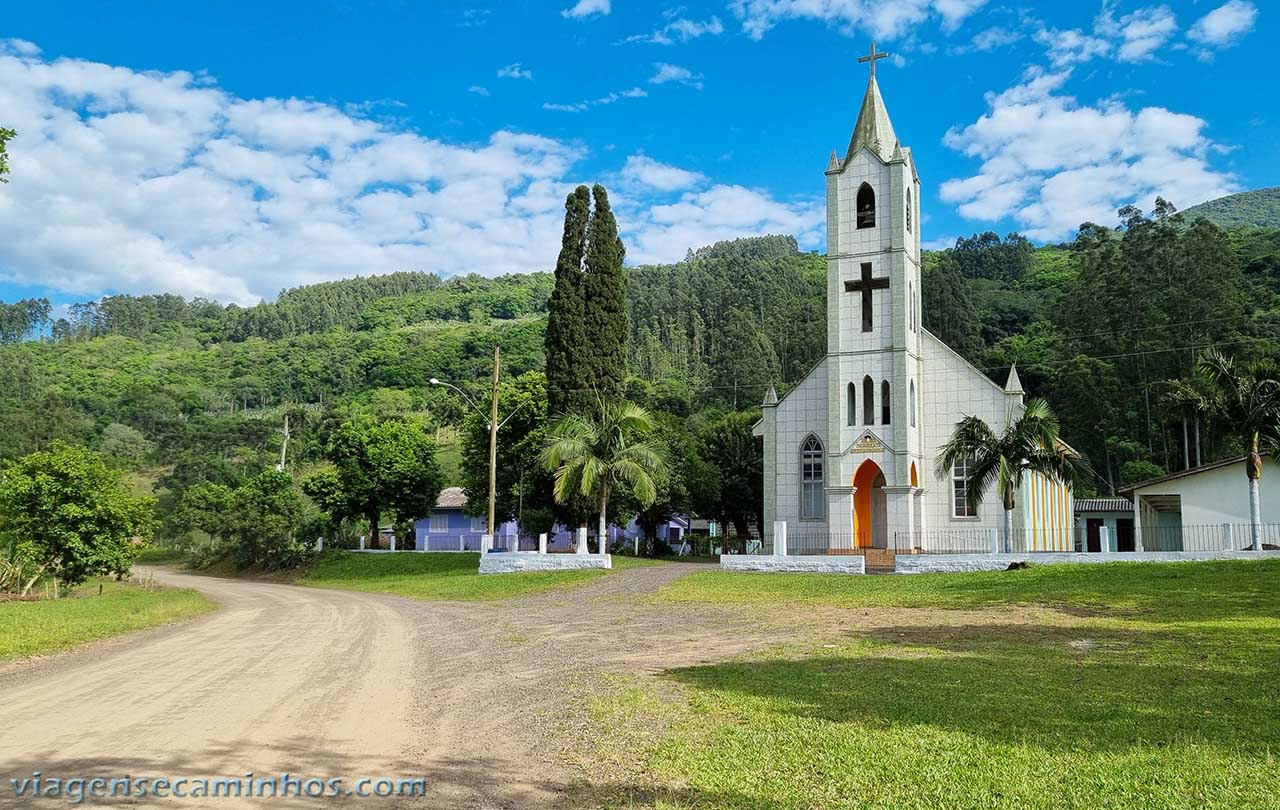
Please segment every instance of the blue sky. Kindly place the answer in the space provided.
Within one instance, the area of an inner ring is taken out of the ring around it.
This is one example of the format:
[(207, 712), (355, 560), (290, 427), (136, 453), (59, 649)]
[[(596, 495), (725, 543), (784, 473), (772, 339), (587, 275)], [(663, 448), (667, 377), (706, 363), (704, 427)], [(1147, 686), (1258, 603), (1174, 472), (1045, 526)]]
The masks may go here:
[(0, 126), (16, 127), (10, 184), (0, 188), (0, 300), (38, 292), (63, 303), (111, 292), (169, 291), (248, 303), (299, 283), (407, 268), (491, 274), (549, 268), (556, 254), (564, 193), (578, 182), (604, 181), (615, 199), (631, 263), (671, 260), (716, 239), (769, 232), (793, 232), (808, 249), (824, 245), (823, 173), (830, 150), (846, 146), (868, 73), (856, 60), (874, 40), (893, 57), (879, 64), (879, 79), (898, 135), (915, 153), (924, 184), (924, 236), (935, 246), (979, 230), (1023, 231), (1042, 241), (1065, 239), (1083, 219), (1109, 221), (1116, 206), (1164, 195), (1184, 207), (1230, 191), (1280, 184), (1276, 92), (1269, 86), (1279, 23), (1257, 0), (1006, 4), (997, 0), (741, 0), (667, 5), (616, 0), (512, 2), (113, 3), (108, 16), (95, 4), (48, 1), (10, 7), (0, 22)]

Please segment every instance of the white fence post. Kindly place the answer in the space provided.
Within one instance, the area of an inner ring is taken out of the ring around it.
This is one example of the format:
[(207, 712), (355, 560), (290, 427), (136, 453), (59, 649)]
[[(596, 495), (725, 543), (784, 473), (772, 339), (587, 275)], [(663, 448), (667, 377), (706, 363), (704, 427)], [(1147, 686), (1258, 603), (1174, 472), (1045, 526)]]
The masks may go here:
[(315, 546), (317, 552), (322, 552), (324, 547), (324, 536), (318, 536), (316, 542), (316, 548)]
[(538, 553), (545, 555), (547, 552), (547, 545), (548, 537), (546, 533), (540, 533), (538, 539)]
[(393, 529), (390, 535), (390, 549), (393, 553), (398, 550), (398, 540), (396, 534)]
[(1233, 550), (1234, 545), (1233, 536), (1233, 528), (1231, 523), (1223, 523), (1224, 550), (1230, 551)]
[(1100, 554), (1106, 554), (1110, 552), (1110, 532), (1108, 527), (1104, 524), (1099, 527), (1099, 536)]
[(366, 541), (364, 535), (359, 535), (359, 550), (361, 551), (365, 550), (366, 546)]
[(773, 525), (774, 545), (774, 552), (775, 556), (786, 556), (787, 552), (787, 525), (786, 521), (775, 521)]
[[(458, 538), (458, 542), (459, 546), (458, 550), (461, 552), (465, 551), (465, 547), (466, 539), (464, 534), (460, 534)], [(428, 538), (428, 545), (429, 543), (429, 536)]]
[(481, 554), (483, 555), (489, 553), (492, 548), (493, 539), (492, 535), (484, 534), (481, 538)]
[(1002, 542), (1001, 537), (1002, 529), (993, 529), (993, 541), (992, 550), (995, 555), (1001, 553), (1002, 547)]
[(576, 553), (581, 554), (587, 554), (587, 531), (586, 527), (579, 527), (576, 531), (577, 544)]

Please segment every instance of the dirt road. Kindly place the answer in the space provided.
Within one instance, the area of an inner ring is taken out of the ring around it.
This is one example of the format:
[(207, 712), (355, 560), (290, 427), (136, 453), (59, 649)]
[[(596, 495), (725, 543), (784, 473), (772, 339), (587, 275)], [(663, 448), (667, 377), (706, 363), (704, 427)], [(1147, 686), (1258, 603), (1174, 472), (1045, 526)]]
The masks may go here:
[[(39, 770), (47, 776), (232, 777), (286, 773), (323, 778), (383, 777), (427, 779), (428, 796), (415, 800), (308, 800), (289, 804), (310, 807), (357, 806), (489, 809), (579, 806), (591, 790), (565, 761), (563, 745), (580, 719), (581, 684), (609, 672), (647, 672), (726, 657), (776, 639), (747, 617), (716, 610), (656, 609), (635, 599), (696, 568), (685, 564), (625, 570), (575, 590), (495, 605), (415, 602), (398, 598), (156, 571), (155, 577), (168, 584), (199, 589), (223, 605), (221, 610), (199, 620), (10, 669), (0, 676), (0, 776), (24, 778)], [(278, 807), (280, 800), (151, 800), (109, 804), (152, 807)], [(15, 804), (8, 783), (0, 788), (0, 807)]]

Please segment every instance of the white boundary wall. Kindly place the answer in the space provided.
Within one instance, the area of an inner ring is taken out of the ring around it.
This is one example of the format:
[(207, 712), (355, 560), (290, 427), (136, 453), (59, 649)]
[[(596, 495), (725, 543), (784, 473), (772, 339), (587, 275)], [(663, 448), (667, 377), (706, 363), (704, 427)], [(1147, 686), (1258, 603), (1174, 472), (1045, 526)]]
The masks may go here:
[(865, 574), (865, 558), (859, 555), (801, 556), (761, 555), (720, 555), (721, 570), (743, 572)]
[(532, 571), (556, 571), (594, 569), (612, 569), (612, 555), (588, 554), (541, 554), (534, 552), (499, 552), (483, 554), (480, 559), (479, 574), (527, 572)]
[(1116, 562), (1189, 562), (1215, 560), (1247, 560), (1267, 558), (1280, 558), (1280, 551), (1238, 551), (1225, 550), (1197, 552), (1135, 552), (1113, 553), (1018, 553), (994, 555), (961, 554), (947, 555), (920, 554), (916, 555), (899, 554), (896, 559), (896, 572), (902, 574), (987, 571), (1004, 570), (1013, 562), (1026, 562), (1039, 565), (1058, 564), (1082, 564)]

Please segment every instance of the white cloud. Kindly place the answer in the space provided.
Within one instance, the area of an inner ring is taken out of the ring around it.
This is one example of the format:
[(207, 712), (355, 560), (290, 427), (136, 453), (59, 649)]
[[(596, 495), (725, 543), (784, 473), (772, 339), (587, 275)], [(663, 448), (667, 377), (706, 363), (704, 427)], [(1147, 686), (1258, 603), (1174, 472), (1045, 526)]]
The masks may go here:
[(716, 184), (704, 190), (686, 192), (671, 204), (651, 206), (643, 215), (643, 221), (627, 239), (628, 261), (636, 263), (671, 261), (683, 258), (687, 250), (723, 240), (774, 233), (794, 234), (802, 246), (818, 247), (825, 224), (825, 207), (816, 199), (789, 203), (777, 201), (764, 192), (735, 185)]
[(1257, 7), (1253, 3), (1246, 0), (1228, 0), (1230, 1), (1215, 9), (1196, 21), (1188, 32), (1188, 38), (1205, 45), (1229, 46), (1253, 29), (1258, 15)]
[(1042, 28), (1034, 34), (1034, 39), (1046, 47), (1051, 64), (1056, 68), (1062, 68), (1089, 61), (1095, 58), (1110, 57), (1122, 62), (1142, 62), (1154, 59), (1157, 53), (1178, 31), (1176, 17), (1171, 9), (1165, 5), (1141, 8), (1117, 18), (1109, 4), (1104, 4), (1104, 8), (1095, 20), (1092, 31), (1088, 32), (1078, 29), (1062, 30)]
[(1034, 239), (1062, 239), (1084, 221), (1114, 223), (1116, 209), (1129, 202), (1149, 207), (1158, 194), (1184, 207), (1237, 191), (1233, 176), (1212, 169), (1207, 158), (1215, 146), (1203, 133), (1206, 121), (1156, 106), (1133, 110), (1114, 100), (1086, 107), (1070, 96), (1059, 94), (1070, 70), (1048, 73), (1032, 69), (1021, 83), (999, 94), (988, 94), (989, 111), (968, 127), (950, 129), (944, 140), (952, 149), (983, 161), (977, 175), (945, 181), (940, 191), (943, 200), (957, 204), (959, 213), (969, 219), (993, 221), (1011, 217)]
[(700, 173), (665, 164), (643, 155), (633, 155), (628, 157), (621, 176), (629, 185), (654, 189), (666, 192), (682, 190), (702, 184), (706, 181), (706, 177)]
[(987, 0), (897, 0), (890, 2), (875, 0), (731, 0), (729, 7), (742, 23), (744, 33), (757, 40), (783, 20), (806, 19), (822, 21), (849, 36), (860, 29), (878, 38), (893, 39), (909, 33), (911, 28), (925, 21), (931, 16), (939, 18), (945, 30), (954, 30), (972, 13), (986, 4)]
[(992, 27), (978, 33), (974, 36), (968, 49), (969, 51), (986, 52), (1020, 41), (1023, 37), (1022, 32), (1010, 28)]
[(651, 34), (640, 34), (627, 37), (625, 42), (634, 43), (646, 43), (664, 45), (672, 45), (689, 41), (706, 35), (717, 36), (723, 33), (724, 27), (719, 17), (714, 16), (703, 22), (677, 17), (670, 18), (666, 24)]
[[(580, 147), (534, 134), (499, 130), (480, 143), (452, 144), (326, 104), (295, 99), (244, 99), (188, 72), (145, 72), (72, 58), (44, 60), (34, 46), (0, 42), (0, 111), (20, 135), (11, 145), (12, 181), (0, 191), (0, 278), (80, 296), (166, 291), (248, 304), (288, 287), (338, 278), (415, 268), (447, 274), (478, 271), (491, 274), (549, 269), (559, 249), (565, 194), (580, 181), (575, 166), (585, 155)], [(631, 159), (625, 168), (623, 234), (634, 261), (666, 261), (718, 239), (772, 232), (791, 232), (816, 247), (824, 220), (819, 202), (778, 202), (763, 191), (719, 185), (684, 169)], [(640, 87), (604, 96), (604, 100), (645, 94)]]
[(675, 82), (692, 86), (698, 89), (702, 89), (702, 74), (696, 74), (686, 68), (672, 64), (659, 62), (654, 64), (655, 73), (648, 81), (653, 84), (660, 84)]
[(560, 13), (563, 17), (579, 19), (589, 17), (597, 14), (602, 15), (608, 15), (611, 11), (611, 0), (579, 0), (576, 4)]
[(549, 102), (543, 103), (542, 108), (550, 111), (571, 112), (584, 112), (592, 107), (612, 104), (624, 99), (643, 98), (648, 96), (648, 92), (638, 86), (622, 91), (614, 91), (604, 96), (594, 99), (571, 103), (555, 103)]
[(521, 66), (521, 63), (517, 62), (506, 66), (498, 70), (496, 75), (501, 78), (523, 79), (528, 80), (533, 78), (532, 71)]
[(1087, 34), (1078, 29), (1064, 30), (1041, 29), (1034, 36), (1036, 41), (1046, 46), (1050, 61), (1054, 67), (1064, 67), (1088, 61), (1096, 57), (1103, 57), (1112, 53), (1112, 44), (1107, 39)]
[(474, 85), (468, 88), (468, 92), (486, 97), (492, 95), (486, 86)]
[(1134, 62), (1149, 60), (1178, 30), (1175, 14), (1167, 5), (1139, 9), (1116, 20), (1109, 8), (1104, 8), (1095, 25), (1096, 32), (1117, 41), (1116, 57), (1121, 61)]

